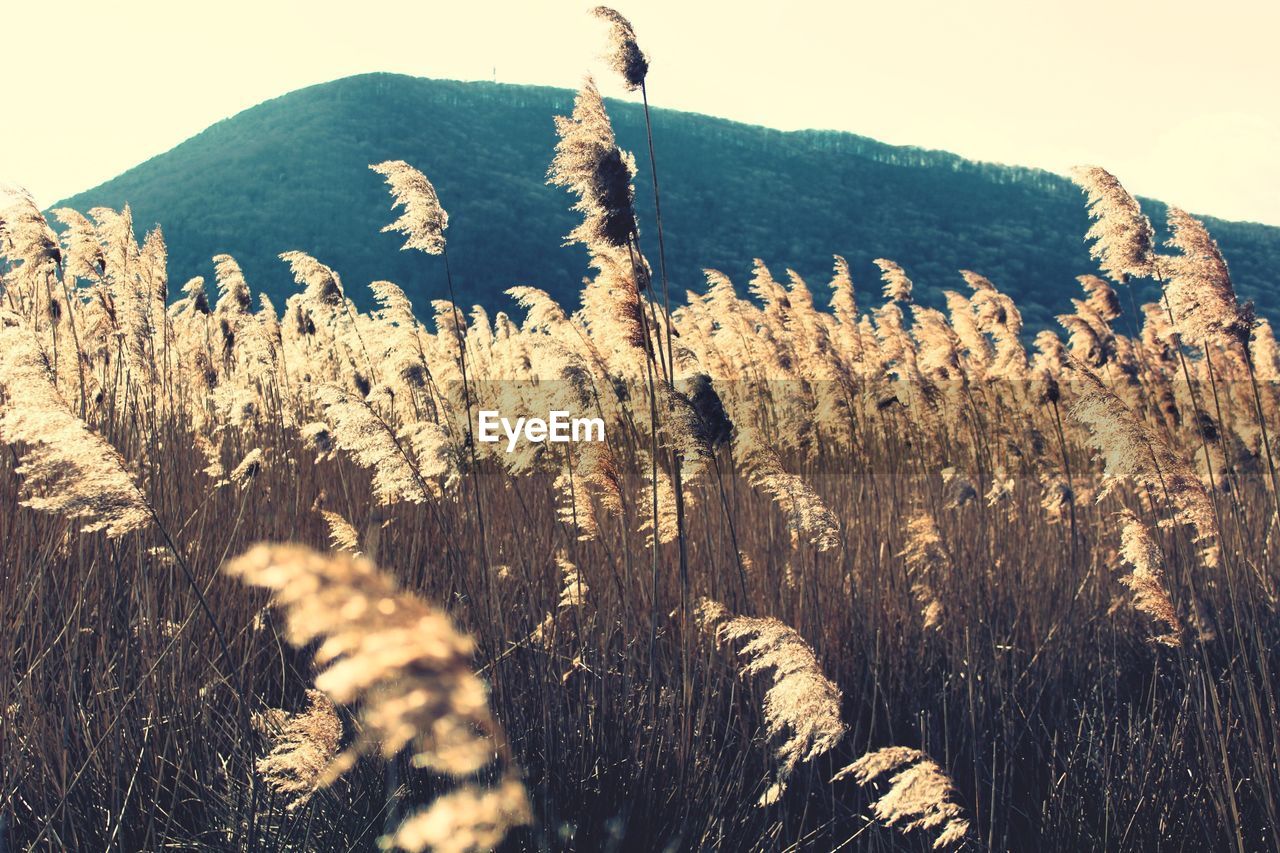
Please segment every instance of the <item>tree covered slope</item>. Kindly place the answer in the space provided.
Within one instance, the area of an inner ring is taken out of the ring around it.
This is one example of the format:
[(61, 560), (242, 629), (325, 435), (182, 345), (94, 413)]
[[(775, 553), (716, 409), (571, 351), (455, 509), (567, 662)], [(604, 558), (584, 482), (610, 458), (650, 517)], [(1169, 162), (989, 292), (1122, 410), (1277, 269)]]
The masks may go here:
[[(442, 262), (415, 252), (400, 252), (397, 237), (378, 230), (394, 218), (385, 186), (367, 164), (403, 158), (431, 177), (450, 216), (449, 257), (460, 301), (504, 309), (510, 302), (501, 292), (516, 284), (535, 285), (572, 305), (588, 270), (584, 251), (561, 245), (575, 219), (568, 194), (544, 183), (555, 140), (552, 116), (571, 110), (573, 92), (551, 88), (422, 79), (390, 74), (368, 74), (309, 87), (250, 108), (106, 183), (59, 203), (79, 208), (131, 204), (139, 231), (161, 222), (169, 245), (173, 286), (194, 275), (212, 276), (211, 255), (234, 254), (254, 288), (279, 299), (295, 289), (279, 252), (298, 248), (337, 268), (353, 298), (364, 302), (367, 283), (384, 278), (401, 284), (419, 307), (446, 294)], [(656, 110), (654, 116), (669, 264), (675, 294), (703, 287), (703, 268), (717, 268), (745, 287), (754, 257), (762, 258), (779, 277), (791, 267), (815, 287), (827, 281), (834, 252), (847, 256), (865, 300), (880, 286), (871, 259), (892, 257), (914, 278), (921, 300), (933, 303), (943, 289), (964, 287), (956, 270), (969, 268), (987, 276), (1019, 302), (1029, 327), (1047, 326), (1077, 292), (1074, 276), (1095, 270), (1082, 239), (1087, 225), (1083, 196), (1069, 181), (1046, 172), (976, 163), (945, 153), (891, 146), (851, 134), (813, 131), (782, 132), (689, 113)], [(1275, 292), (1274, 270), (1280, 269), (1280, 228), (1207, 220), (1230, 262), (1241, 294), (1266, 306)], [(646, 252), (657, 262), (642, 113), (636, 104), (610, 102), (619, 143), (639, 155), (638, 200)], [(1150, 201), (1145, 208), (1159, 227), (1164, 206)]]

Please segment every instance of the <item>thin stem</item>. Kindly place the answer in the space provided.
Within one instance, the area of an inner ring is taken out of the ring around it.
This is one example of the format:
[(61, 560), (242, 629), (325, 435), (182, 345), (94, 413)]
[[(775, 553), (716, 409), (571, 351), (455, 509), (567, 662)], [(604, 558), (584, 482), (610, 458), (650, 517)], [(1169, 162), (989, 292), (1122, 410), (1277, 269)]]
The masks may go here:
[(462, 329), (463, 321), (457, 304), (447, 250), (442, 248), (441, 254), (444, 262), (454, 329), (459, 349), (459, 361), (464, 395), (466, 435), (470, 462), (469, 471), (472, 484), (473, 500), (480, 534), (483, 575), (481, 584), (485, 599), (484, 606), (487, 619), (492, 622), (492, 599), (490, 587), (490, 563), (484, 511), (480, 491), (478, 461), (472, 427), (471, 394), (467, 371), (466, 342)]
[[(650, 110), (647, 95), (647, 84), (642, 81), (641, 86), (651, 177), (655, 207), (655, 220), (658, 238), (660, 275), (663, 287), (663, 303), (667, 318), (671, 316), (669, 293), (669, 284), (665, 256), (665, 243), (660, 200), (659, 181), (655, 155)], [(667, 362), (674, 368), (672, 337), (669, 321), (666, 328)]]

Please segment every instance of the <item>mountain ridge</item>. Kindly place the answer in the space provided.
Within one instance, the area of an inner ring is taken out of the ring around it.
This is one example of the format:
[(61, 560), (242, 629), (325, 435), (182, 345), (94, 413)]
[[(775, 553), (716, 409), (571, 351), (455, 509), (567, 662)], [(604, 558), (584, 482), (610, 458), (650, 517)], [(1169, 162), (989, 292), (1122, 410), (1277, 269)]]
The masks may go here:
[[(445, 293), (439, 260), (397, 251), (398, 240), (378, 230), (394, 218), (384, 184), (366, 165), (385, 159), (405, 159), (431, 177), (450, 216), (449, 252), (460, 301), (502, 310), (511, 304), (501, 291), (516, 284), (533, 284), (571, 305), (588, 269), (584, 251), (560, 245), (576, 219), (567, 194), (544, 183), (555, 140), (552, 116), (571, 111), (574, 92), (545, 86), (437, 80), (373, 72), (309, 86), (250, 107), (99, 185), (53, 205), (86, 208), (131, 203), (139, 229), (159, 221), (170, 245), (172, 285), (212, 272), (211, 256), (224, 251), (238, 258), (251, 285), (279, 300), (295, 289), (278, 252), (300, 248), (335, 268), (359, 302), (369, 280), (388, 279), (403, 285), (420, 310)], [(883, 143), (861, 135), (831, 130), (781, 130), (657, 107), (653, 112), (673, 294), (702, 289), (702, 268), (718, 268), (743, 288), (758, 256), (778, 274), (791, 267), (814, 286), (826, 280), (832, 254), (848, 256), (861, 294), (879, 288), (873, 257), (892, 257), (915, 279), (924, 302), (936, 302), (941, 290), (961, 288), (959, 269), (975, 269), (1016, 297), (1032, 328), (1051, 324), (1053, 314), (1069, 310), (1075, 276), (1095, 271), (1082, 238), (1088, 225), (1083, 196), (1067, 179), (1045, 170), (973, 161), (945, 151)], [(1247, 299), (1274, 295), (1270, 272), (1280, 261), (1280, 227), (1207, 218)], [(657, 265), (642, 112), (639, 104), (609, 100), (619, 144), (638, 154), (637, 199), (644, 249)], [(1144, 208), (1160, 228), (1165, 205), (1143, 198)]]

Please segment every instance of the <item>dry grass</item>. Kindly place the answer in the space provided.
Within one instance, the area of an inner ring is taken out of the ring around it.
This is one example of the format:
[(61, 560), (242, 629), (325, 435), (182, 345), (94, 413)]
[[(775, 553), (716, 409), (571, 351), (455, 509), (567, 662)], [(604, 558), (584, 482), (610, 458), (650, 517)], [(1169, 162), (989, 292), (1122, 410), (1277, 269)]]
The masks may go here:
[[(1102, 169), (1080, 171), (1096, 222), (1089, 236), (1106, 275), (1157, 275), (1167, 298), (1127, 317), (1111, 283), (1088, 275), (1062, 337), (1042, 331), (1028, 353), (1016, 304), (969, 270), (943, 312), (915, 303), (904, 267), (882, 258), (885, 302), (862, 311), (847, 264), (836, 259), (830, 312), (805, 280), (756, 265), (747, 299), (719, 272), (674, 311), (656, 291), (632, 208), (634, 168), (590, 83), (561, 129), (551, 179), (575, 193), (595, 271), (574, 313), (530, 287), (511, 290), (523, 320), (438, 300), (415, 307), (394, 283), (373, 283), (375, 310), (359, 312), (336, 272), (303, 253), (285, 253), (301, 287), (280, 310), (254, 297), (233, 258), (216, 257), (217, 300), (195, 279), (172, 305), (160, 231), (137, 244), (128, 211), (59, 212), (59, 237), (25, 196), (0, 209), (0, 627), (0, 849), (262, 850), (424, 849), (822, 849), (1259, 850), (1280, 846), (1279, 716), (1271, 669), (1277, 643), (1277, 483), (1272, 455), (1280, 372), (1272, 329), (1236, 302), (1227, 267), (1200, 223), (1175, 208), (1171, 251), (1163, 255), (1136, 201)], [(606, 421), (606, 444), (501, 446), (473, 440), (478, 410), (538, 415), (560, 408)], [(391, 225), (427, 263), (447, 263), (444, 207), (427, 177), (397, 160), (379, 166), (404, 214)], [(607, 11), (613, 65), (641, 88), (647, 67), (629, 23)]]

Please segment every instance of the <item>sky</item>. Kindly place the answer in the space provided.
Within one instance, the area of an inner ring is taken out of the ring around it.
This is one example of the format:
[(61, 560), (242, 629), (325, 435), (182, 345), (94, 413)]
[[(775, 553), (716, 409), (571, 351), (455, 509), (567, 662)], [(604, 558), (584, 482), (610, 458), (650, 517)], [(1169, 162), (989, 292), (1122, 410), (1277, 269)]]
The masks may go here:
[[(1102, 164), (1135, 192), (1169, 201), (1196, 213), (1280, 225), (1280, 53), (1274, 46), (1280, 11), (1274, 0), (1161, 0), (901, 0), (881, 3), (635, 0), (619, 10), (630, 18), (650, 59), (650, 103), (784, 129), (842, 129), (892, 143), (948, 150), (975, 159), (1065, 171), (1075, 164)], [(594, 69), (605, 95), (625, 95), (599, 63), (603, 30), (586, 12), (594, 4), (561, 0), (475, 0), (471, 2), (224, 0), (218, 3), (64, 0), (56, 5), (6, 2), (0, 71), (7, 82), (0, 114), (0, 181), (24, 185), (42, 206), (100, 183), (245, 108), (297, 88), (372, 70), (420, 76), (576, 87)]]

